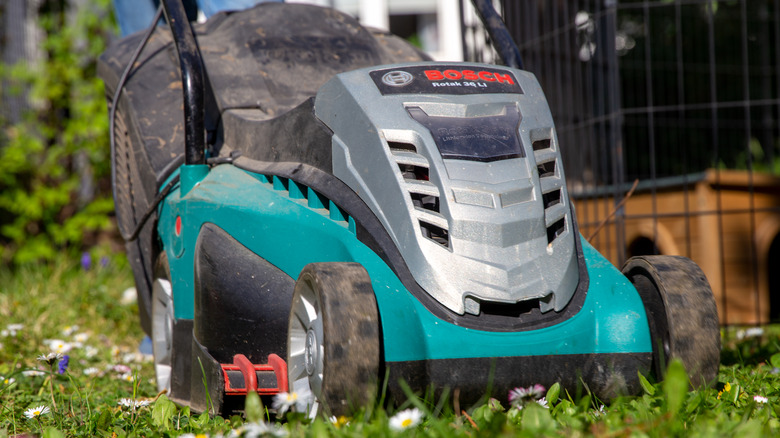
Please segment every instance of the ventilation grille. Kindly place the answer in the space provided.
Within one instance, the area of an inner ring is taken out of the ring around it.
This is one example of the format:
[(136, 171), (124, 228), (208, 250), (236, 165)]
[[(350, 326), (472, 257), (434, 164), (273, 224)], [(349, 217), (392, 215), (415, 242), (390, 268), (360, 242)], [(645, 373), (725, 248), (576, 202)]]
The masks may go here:
[(285, 177), (260, 174), (256, 176), (261, 182), (271, 185), (275, 191), (285, 192), (289, 198), (305, 205), (310, 209), (349, 229), (352, 233), (356, 233), (356, 221), (345, 210), (337, 205), (330, 199), (310, 187)]
[(440, 193), (438, 187), (430, 182), (429, 175), (430, 166), (428, 160), (417, 152), (416, 145), (409, 143), (388, 141), (389, 148), (403, 178), (403, 189), (408, 193), (414, 207), (419, 224), (421, 233), (424, 237), (446, 248), (450, 247), (448, 228), (447, 220), (440, 214)]
[(552, 148), (551, 138), (544, 138), (533, 141), (532, 147), (537, 165), (544, 209), (548, 244), (552, 244), (557, 238), (566, 232), (566, 208), (563, 202), (563, 181), (559, 174), (558, 156)]

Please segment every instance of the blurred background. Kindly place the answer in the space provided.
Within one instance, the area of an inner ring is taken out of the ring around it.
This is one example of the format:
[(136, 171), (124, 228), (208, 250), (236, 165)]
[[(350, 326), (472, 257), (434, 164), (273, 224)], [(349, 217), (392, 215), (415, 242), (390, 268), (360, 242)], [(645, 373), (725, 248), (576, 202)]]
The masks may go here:
[[(758, 324), (780, 321), (780, 17), (780, 0), (523, 0), (494, 1), (520, 48), (526, 68), (538, 76), (552, 109), (581, 234), (619, 267), (631, 256), (651, 254), (684, 255), (699, 263), (713, 287), (723, 325)], [(0, 262), (16, 266), (54, 259), (59, 252), (80, 252), (98, 247), (122, 251), (114, 230), (109, 179), (108, 124), (102, 83), (95, 77), (95, 61), (107, 45), (118, 38), (110, 0), (0, 0)], [(286, 0), (339, 8), (370, 26), (384, 28), (414, 42), (438, 60), (498, 62), (468, 0)]]

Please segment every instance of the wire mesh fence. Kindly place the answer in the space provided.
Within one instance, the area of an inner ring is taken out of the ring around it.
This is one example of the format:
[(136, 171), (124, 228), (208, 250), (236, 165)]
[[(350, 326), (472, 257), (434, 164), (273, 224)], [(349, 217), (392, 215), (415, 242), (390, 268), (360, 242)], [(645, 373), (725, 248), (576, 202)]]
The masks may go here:
[[(629, 256), (653, 254), (684, 255), (696, 261), (707, 275), (717, 299), (722, 324), (754, 324), (780, 320), (780, 52), (780, 0), (678, 0), (674, 1), (644, 0), (504, 0), (497, 3), (524, 59), (525, 68), (537, 74), (554, 116), (570, 192), (582, 234), (619, 268)], [(495, 55), (484, 48), (484, 33), (468, 27), (469, 5), (464, 3), (464, 43), (466, 59), (493, 62)]]

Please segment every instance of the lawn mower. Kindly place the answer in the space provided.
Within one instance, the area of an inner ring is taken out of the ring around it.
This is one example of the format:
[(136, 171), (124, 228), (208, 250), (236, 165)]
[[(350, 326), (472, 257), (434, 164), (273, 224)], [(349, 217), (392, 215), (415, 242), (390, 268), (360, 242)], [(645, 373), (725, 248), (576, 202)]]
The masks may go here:
[(380, 392), (390, 401), (405, 400), (409, 392), (448, 394), (464, 406), (491, 394), (503, 398), (513, 387), (558, 383), (571, 393), (587, 391), (603, 400), (641, 392), (640, 374), (661, 380), (667, 361), (681, 359), (695, 385), (713, 384), (718, 372), (720, 343), (717, 309), (706, 277), (693, 262), (678, 256), (633, 257), (619, 271), (580, 236), (567, 190), (556, 131), (546, 99), (534, 75), (521, 69), (519, 52), (489, 1), (474, 1), (505, 65), (436, 62), (402, 39), (382, 31), (362, 27), (355, 19), (336, 10), (301, 4), (266, 3), (244, 11), (219, 13), (202, 24), (190, 25), (178, 0), (165, 0), (162, 7), (167, 23), (117, 41), (100, 59), (99, 73), (105, 83), (111, 122), (112, 179), (118, 227), (125, 241), (137, 288), (141, 324), (152, 340), (157, 387), (178, 403), (218, 414), (241, 410), (247, 393), (255, 392), (265, 399), (283, 392), (313, 393), (312, 413), (342, 414), (375, 403)]

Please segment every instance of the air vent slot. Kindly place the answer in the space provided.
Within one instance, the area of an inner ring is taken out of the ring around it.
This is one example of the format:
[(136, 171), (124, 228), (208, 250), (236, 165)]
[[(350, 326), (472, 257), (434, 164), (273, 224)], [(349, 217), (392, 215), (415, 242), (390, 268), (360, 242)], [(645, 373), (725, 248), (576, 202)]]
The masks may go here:
[(533, 141), (532, 146), (532, 147), (534, 151), (538, 151), (548, 149), (551, 147), (551, 141), (548, 137), (548, 139), (544, 139)]
[(564, 217), (554, 223), (547, 228), (547, 236), (548, 244), (552, 243), (556, 238), (565, 232), (565, 217)]
[(425, 221), (421, 220), (419, 222), (421, 230), (423, 236), (446, 248), (449, 248), (449, 241), (448, 230), (445, 229)]
[(546, 209), (558, 204), (561, 202), (561, 190), (557, 189), (542, 195), (543, 199), (544, 207)]
[(388, 145), (391, 151), (403, 151), (408, 152), (417, 153), (417, 149), (415, 145), (410, 143), (388, 141)]
[(556, 160), (546, 162), (537, 165), (537, 170), (540, 178), (549, 177), (555, 176)]
[(429, 169), (426, 167), (418, 166), (409, 164), (399, 163), (398, 165), (404, 179), (408, 180), (429, 181)]
[(434, 212), (440, 214), (439, 197), (416, 193), (410, 193), (414, 207)]
[(480, 310), (484, 314), (512, 318), (519, 318), (520, 316), (534, 312), (540, 312), (540, 298), (523, 301), (515, 303), (504, 303), (498, 302), (482, 301)]

